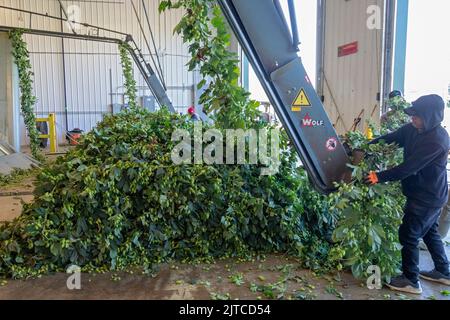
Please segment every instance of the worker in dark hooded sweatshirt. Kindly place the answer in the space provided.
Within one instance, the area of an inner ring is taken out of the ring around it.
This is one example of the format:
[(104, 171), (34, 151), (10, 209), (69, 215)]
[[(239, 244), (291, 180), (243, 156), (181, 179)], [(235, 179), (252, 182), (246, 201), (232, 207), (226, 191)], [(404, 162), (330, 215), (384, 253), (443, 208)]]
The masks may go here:
[[(394, 132), (379, 138), (370, 143), (377, 143), (382, 140), (388, 143), (395, 143), (404, 149), (404, 162), (400, 165), (384, 172), (371, 172), (366, 178), (367, 183), (373, 185), (380, 183), (402, 181), (402, 190), (407, 199), (402, 224), (399, 230), (399, 239), (402, 246), (402, 275), (392, 279), (388, 287), (394, 290), (410, 293), (419, 294), (423, 292), (418, 277), (450, 286), (449, 262), (446, 255), (444, 246), (438, 231), (438, 221), (442, 208), (447, 202), (448, 193), (446, 168), (449, 150), (449, 135), (441, 125), (444, 118), (445, 103), (439, 95), (428, 95), (420, 98), (404, 111), (411, 117), (411, 123)], [(419, 262), (419, 251), (418, 244), (422, 237), (432, 257), (435, 267), (434, 271), (420, 271), (418, 266)]]

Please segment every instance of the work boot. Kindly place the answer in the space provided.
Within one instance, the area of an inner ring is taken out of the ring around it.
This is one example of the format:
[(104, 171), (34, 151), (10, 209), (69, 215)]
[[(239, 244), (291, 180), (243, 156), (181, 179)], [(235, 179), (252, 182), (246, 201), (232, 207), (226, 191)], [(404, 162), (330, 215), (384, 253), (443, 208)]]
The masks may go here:
[(421, 271), (420, 273), (420, 277), (426, 280), (427, 280), (450, 286), (450, 276), (447, 276), (436, 270), (431, 270), (433, 271)]
[(407, 278), (403, 275), (399, 276), (391, 279), (391, 282), (387, 285), (391, 290), (403, 292), (413, 294), (421, 294), (422, 292), (422, 288), (420, 282), (414, 283)]

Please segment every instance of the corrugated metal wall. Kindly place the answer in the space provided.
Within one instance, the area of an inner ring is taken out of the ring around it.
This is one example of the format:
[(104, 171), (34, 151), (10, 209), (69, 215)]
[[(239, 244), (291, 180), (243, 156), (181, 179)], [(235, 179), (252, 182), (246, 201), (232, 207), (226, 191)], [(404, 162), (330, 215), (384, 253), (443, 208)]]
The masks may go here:
[[(12, 72), (12, 67), (8, 65), (8, 59), (10, 48), (9, 42), (8, 38), (4, 35), (0, 34), (0, 61), (3, 63), (0, 63), (0, 142), (5, 141), (12, 145), (13, 141), (11, 126), (11, 118), (8, 106), (10, 102), (8, 100), (8, 85), (7, 87), (8, 75)], [(1, 148), (0, 149), (0, 156), (2, 155)]]
[[(369, 30), (367, 23), (369, 16), (367, 12), (370, 5), (377, 5), (381, 10), (381, 19), (383, 19), (383, 12), (384, 0), (325, 0), (325, 18), (323, 76), (322, 82), (325, 107), (338, 132), (342, 134), (350, 130), (356, 118), (362, 115), (362, 120), (357, 129), (363, 130), (365, 126), (365, 121), (369, 119), (378, 122), (380, 113), (380, 103), (376, 98), (381, 89), (382, 51), (382, 42), (383, 34), (381, 29)], [(358, 41), (358, 53), (338, 58), (338, 47)]]
[[(9, 154), (8, 149), (19, 150), (21, 145), (20, 136), (20, 105), (19, 88), (13, 84), (18, 83), (18, 73), (11, 54), (11, 42), (7, 34), (0, 33), (0, 149), (4, 149), (0, 152), (0, 156), (2, 155)], [(7, 145), (6, 149), (3, 148)]]
[[(36, 112), (38, 116), (44, 116), (51, 112), (57, 112), (58, 135), (63, 138), (66, 127), (65, 110), (67, 105), (67, 115), (68, 129), (79, 128), (88, 131), (101, 119), (103, 114), (111, 112), (111, 103), (123, 103), (123, 78), (117, 46), (113, 44), (31, 35), (26, 35), (35, 76), (35, 93), (38, 98)], [(150, 22), (168, 90), (168, 94), (176, 108), (182, 113), (195, 101), (194, 88), (195, 74), (187, 71), (185, 66), (189, 59), (187, 47), (183, 44), (181, 38), (173, 34), (173, 30), (183, 14), (182, 10), (172, 10), (160, 16), (158, 10), (160, 0), (145, 0)], [(61, 0), (66, 10), (75, 5), (75, 11), (68, 10), (68, 14), (73, 17), (79, 12), (79, 21), (98, 26), (131, 34), (149, 62), (151, 53), (156, 61), (155, 51), (151, 45), (151, 52), (147, 48), (137, 19), (130, 0), (93, 0), (73, 1)], [(30, 14), (0, 9), (0, 25), (56, 31), (71, 32), (70, 26), (57, 20), (34, 16), (30, 19)], [(58, 0), (0, 0), (0, 5), (17, 8), (59, 17), (62, 15)], [(146, 37), (152, 43), (141, 0), (134, 0)], [(135, 67), (135, 74), (140, 96), (151, 94), (143, 78)], [(76, 33), (115, 37), (119, 37), (108, 32), (98, 31), (91, 28), (81, 27)], [(22, 136), (25, 140), (25, 134), (23, 129)]]

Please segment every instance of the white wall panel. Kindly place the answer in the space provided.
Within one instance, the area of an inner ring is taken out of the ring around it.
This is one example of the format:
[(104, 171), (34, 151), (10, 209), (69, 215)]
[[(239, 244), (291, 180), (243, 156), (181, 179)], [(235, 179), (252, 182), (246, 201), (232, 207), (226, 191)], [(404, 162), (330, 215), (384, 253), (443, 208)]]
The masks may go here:
[[(326, 0), (324, 63), (324, 104), (331, 119), (339, 133), (344, 133), (350, 129), (358, 116), (362, 111), (362, 121), (358, 129), (364, 129), (366, 120), (379, 121), (380, 105), (376, 95), (380, 92), (382, 63), (382, 30), (369, 30), (367, 23), (369, 16), (366, 11), (370, 5), (377, 5), (381, 11), (381, 20), (383, 16), (384, 0)], [(351, 43), (358, 41), (358, 53), (338, 58), (338, 47)]]
[[(37, 116), (43, 116), (56, 111), (60, 140), (64, 137), (66, 128), (65, 100), (67, 102), (67, 114), (68, 129), (79, 128), (88, 131), (101, 119), (102, 115), (111, 111), (110, 103), (123, 103), (123, 78), (117, 46), (105, 43), (30, 35), (24, 36), (28, 44), (35, 77), (35, 93), (38, 99), (36, 110)], [(160, 0), (145, 0), (157, 50), (154, 50), (141, 0), (133, 0), (150, 46), (150, 53), (145, 43), (144, 38), (130, 0), (112, 0), (74, 1), (62, 0), (66, 9), (73, 5), (79, 7), (80, 21), (97, 26), (131, 34), (152, 66), (156, 71), (156, 66), (151, 62), (150, 54), (155, 58), (159, 55), (169, 96), (172, 100), (175, 107), (184, 112), (193, 102), (194, 73), (188, 72), (185, 66), (189, 59), (187, 47), (182, 43), (182, 38), (173, 34), (173, 30), (183, 14), (182, 10), (169, 11), (161, 16), (158, 11)], [(71, 32), (70, 27), (64, 22), (43, 17), (32, 16), (28, 14), (4, 9), (0, 9), (0, 25), (45, 30)], [(0, 0), (0, 5), (59, 17), (61, 15), (58, 0)], [(81, 34), (97, 35), (115, 38), (119, 36), (105, 31), (97, 32), (91, 28), (81, 27), (75, 31)], [(143, 78), (135, 67), (135, 73), (140, 95), (151, 95)], [(25, 132), (21, 134), (25, 142)], [(64, 91), (64, 79), (67, 83)]]

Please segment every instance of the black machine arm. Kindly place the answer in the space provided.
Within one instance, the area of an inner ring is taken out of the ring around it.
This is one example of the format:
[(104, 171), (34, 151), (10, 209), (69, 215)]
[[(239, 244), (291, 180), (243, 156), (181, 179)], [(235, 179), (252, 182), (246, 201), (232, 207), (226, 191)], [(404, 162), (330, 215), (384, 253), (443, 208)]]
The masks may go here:
[(278, 0), (218, 0), (224, 14), (255, 71), (268, 97), (297, 151), (309, 175), (310, 179), (318, 191), (325, 193), (335, 190), (334, 183), (348, 179), (349, 170), (347, 164), (350, 160), (309, 78), (298, 54), (299, 37), (296, 25), (294, 2), (289, 0), (291, 31)]

